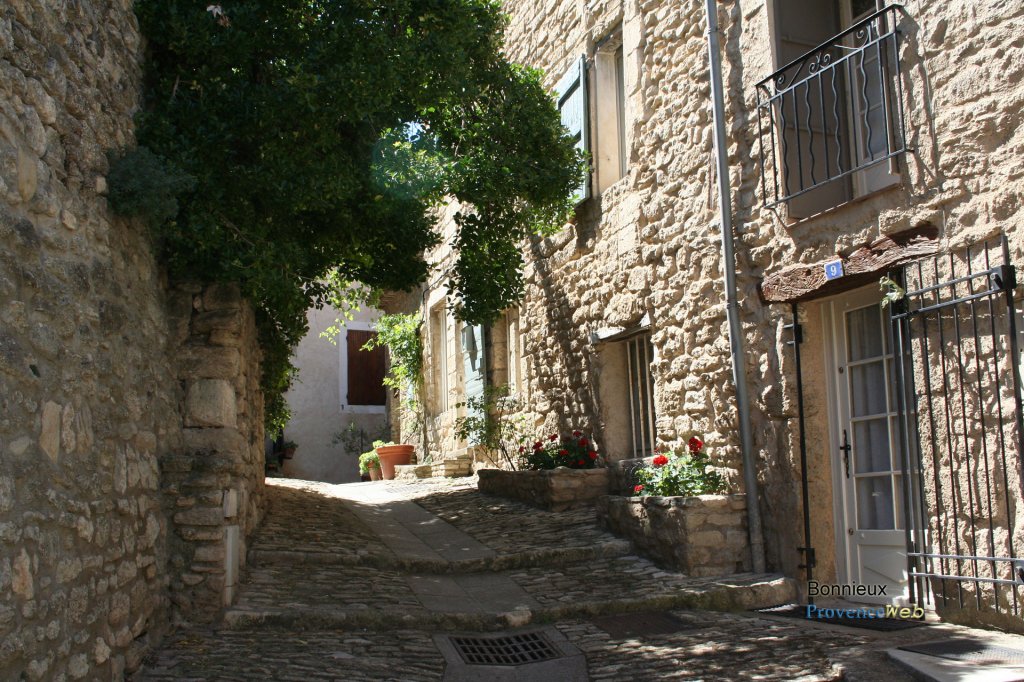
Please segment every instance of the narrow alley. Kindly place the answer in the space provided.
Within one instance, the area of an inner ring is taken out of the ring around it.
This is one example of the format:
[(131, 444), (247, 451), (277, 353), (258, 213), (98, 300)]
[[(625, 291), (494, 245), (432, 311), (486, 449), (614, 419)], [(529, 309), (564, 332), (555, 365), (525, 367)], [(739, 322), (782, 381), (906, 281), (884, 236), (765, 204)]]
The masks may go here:
[[(793, 601), (793, 583), (779, 576), (736, 576), (726, 579), (694, 579), (663, 570), (631, 553), (628, 543), (598, 529), (591, 509), (553, 513), (477, 493), (473, 478), (335, 485), (286, 479), (268, 479), (269, 512), (252, 544), (246, 574), (236, 605), (226, 610), (221, 625), (211, 629), (178, 629), (147, 661), (135, 680), (536, 680), (737, 680), (908, 679), (887, 660), (884, 650), (906, 641), (938, 638), (964, 629), (949, 625), (921, 627), (897, 632), (875, 632), (756, 614), (749, 609)], [(453, 653), (447, 634), (510, 635), (539, 632), (552, 651), (519, 668), (468, 665)], [(499, 676), (516, 669), (520, 677)]]

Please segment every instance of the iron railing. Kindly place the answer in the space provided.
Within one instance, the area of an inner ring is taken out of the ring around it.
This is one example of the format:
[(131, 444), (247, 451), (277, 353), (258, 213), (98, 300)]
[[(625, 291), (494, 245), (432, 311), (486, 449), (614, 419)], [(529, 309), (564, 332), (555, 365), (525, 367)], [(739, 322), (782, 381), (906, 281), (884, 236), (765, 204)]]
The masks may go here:
[(999, 243), (987, 243), (905, 266), (899, 274), (907, 291), (891, 312), (892, 328), (895, 343), (896, 393), (899, 406), (904, 509), (912, 600), (921, 605), (934, 598), (939, 606), (1024, 615), (1024, 579), (1021, 548), (1024, 532), (1020, 502), (1024, 476), (1024, 427), (1014, 293), (1015, 277), (1005, 238)]
[(900, 64), (900, 32), (898, 25), (905, 12), (902, 5), (895, 4), (874, 13), (783, 67), (757, 84), (757, 112), (763, 206), (771, 207), (866, 168), (893, 158), (906, 150), (902, 78)]

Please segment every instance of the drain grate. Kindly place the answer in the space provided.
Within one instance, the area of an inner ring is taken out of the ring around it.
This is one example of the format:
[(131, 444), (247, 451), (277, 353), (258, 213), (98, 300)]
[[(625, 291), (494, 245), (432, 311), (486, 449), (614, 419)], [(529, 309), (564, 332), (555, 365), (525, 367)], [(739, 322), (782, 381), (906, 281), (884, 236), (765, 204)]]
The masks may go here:
[(980, 664), (988, 664), (1019, 665), (1024, 664), (1024, 651), (990, 644), (981, 641), (968, 639), (924, 643), (899, 647), (902, 650), (959, 661)]
[(475, 665), (515, 666), (558, 658), (562, 654), (539, 632), (533, 632), (513, 635), (483, 636), (451, 636), (450, 640), (465, 663)]

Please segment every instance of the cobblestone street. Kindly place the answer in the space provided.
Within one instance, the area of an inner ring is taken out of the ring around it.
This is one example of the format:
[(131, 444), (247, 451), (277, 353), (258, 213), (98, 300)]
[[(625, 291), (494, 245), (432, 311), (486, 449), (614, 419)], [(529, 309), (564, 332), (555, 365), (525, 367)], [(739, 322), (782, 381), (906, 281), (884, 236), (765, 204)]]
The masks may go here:
[[(793, 600), (793, 584), (777, 576), (734, 576), (728, 580), (693, 579), (661, 569), (630, 553), (628, 544), (599, 530), (590, 510), (551, 513), (476, 493), (473, 479), (333, 485), (268, 478), (269, 513), (254, 540), (238, 602), (215, 628), (181, 628), (166, 638), (163, 649), (152, 654), (135, 680), (442, 680), (447, 664), (434, 639), (439, 632), (503, 631), (550, 624), (585, 655), (587, 672), (591, 680), (879, 680), (911, 679), (888, 662), (883, 650), (904, 641), (941, 638), (958, 627), (934, 626), (884, 633), (757, 615), (748, 609)], [(673, 618), (671, 631), (625, 633), (614, 626), (616, 613), (663, 612)]]

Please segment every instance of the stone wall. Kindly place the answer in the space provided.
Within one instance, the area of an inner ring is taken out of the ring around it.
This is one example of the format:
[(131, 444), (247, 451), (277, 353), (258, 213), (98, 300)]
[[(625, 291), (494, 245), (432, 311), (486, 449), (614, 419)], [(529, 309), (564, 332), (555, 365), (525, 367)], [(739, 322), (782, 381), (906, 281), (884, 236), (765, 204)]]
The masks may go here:
[(540, 470), (508, 471), (499, 469), (483, 468), (476, 470), (479, 477), (478, 488), (483, 493), (520, 501), (550, 511), (561, 511), (593, 505), (596, 499), (609, 493), (609, 473), (607, 468), (577, 469), (559, 467), (551, 470)]
[(750, 554), (747, 542), (745, 495), (703, 495), (694, 497), (636, 497), (604, 496), (597, 501), (598, 524), (616, 534), (629, 540), (638, 552), (653, 559), (661, 566), (677, 570), (689, 576), (710, 577), (750, 571)]
[(0, 679), (117, 679), (138, 664), (143, 651), (163, 632), (167, 619), (167, 527), (160, 503), (159, 454), (180, 445), (178, 407), (181, 397), (168, 347), (163, 285), (143, 228), (111, 215), (104, 198), (107, 150), (132, 142), (132, 115), (138, 106), (140, 37), (128, 3), (68, 3), (39, 0), (11, 0), (0, 11), (0, 415)]
[(264, 431), (259, 356), (253, 311), (233, 285), (214, 285), (206, 287), (180, 285), (171, 296), (171, 338), (180, 348), (176, 373), (184, 394), (182, 416), (183, 448), (165, 455), (161, 462), (165, 510), (173, 525), (169, 538), (170, 560), (170, 595), (180, 617), (211, 621), (223, 606), (232, 602), (246, 555), (246, 540), (262, 518), (264, 487)]
[[(252, 460), (251, 446), (259, 441), (262, 408), (253, 378), (258, 376), (250, 316), (220, 290), (179, 292), (170, 298), (144, 226), (112, 215), (106, 204), (107, 151), (133, 143), (132, 117), (139, 105), (141, 38), (128, 0), (65, 3), (52, 0), (11, 0), (0, 6), (0, 463), (0, 679), (124, 679), (167, 628), (172, 613), (168, 585), (198, 561), (182, 517), (175, 528), (161, 490), (174, 475), (174, 453), (201, 453), (218, 420), (229, 422), (228, 391), (233, 394), (240, 455), (247, 463), (241, 482), (210, 489), (198, 507), (230, 487), (239, 491), (239, 527), (247, 532), (255, 521), (263, 466)], [(244, 318), (244, 326), (218, 327), (219, 316)], [(204, 549), (212, 562), (201, 567), (217, 568), (216, 552)], [(212, 349), (193, 346), (200, 333)], [(184, 405), (192, 407), (183, 430)], [(215, 460), (196, 457), (200, 467)]]

